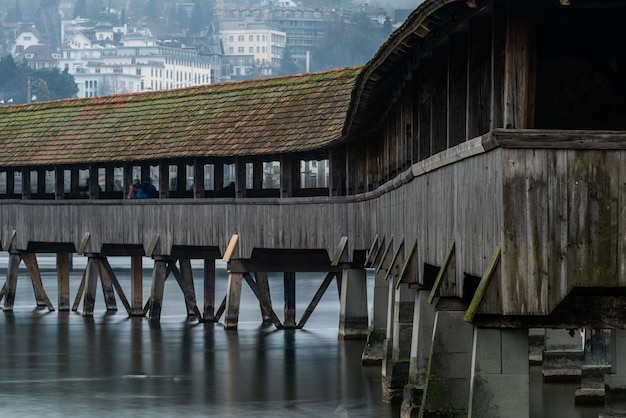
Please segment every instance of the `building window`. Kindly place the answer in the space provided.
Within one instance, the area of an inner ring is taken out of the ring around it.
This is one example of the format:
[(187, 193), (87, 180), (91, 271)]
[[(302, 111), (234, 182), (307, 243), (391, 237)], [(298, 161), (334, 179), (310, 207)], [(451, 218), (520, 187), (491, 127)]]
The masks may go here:
[(136, 74), (137, 76), (141, 76), (141, 68), (136, 68)]
[(249, 42), (253, 42), (254, 40), (254, 35), (249, 35)]
[(239, 35), (238, 37), (238, 41), (240, 42), (244, 42), (244, 35)]
[(31, 41), (32, 39), (32, 37), (30, 36), (24, 36), (24, 41)]
[(228, 50), (229, 54), (234, 54), (234, 49), (233, 47), (229, 47)]
[(249, 53), (252, 54), (254, 53), (254, 47), (249, 47)]
[(243, 54), (244, 52), (244, 47), (239, 47), (238, 49), (238, 53)]
[(228, 37), (229, 41), (230, 42), (234, 42), (234, 37), (235, 36), (231, 35)]

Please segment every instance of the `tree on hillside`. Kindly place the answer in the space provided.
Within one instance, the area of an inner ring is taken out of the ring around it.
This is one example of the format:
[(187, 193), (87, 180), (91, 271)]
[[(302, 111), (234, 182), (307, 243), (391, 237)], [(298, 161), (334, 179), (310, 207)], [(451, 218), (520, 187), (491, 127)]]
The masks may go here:
[(41, 0), (37, 11), (34, 18), (35, 26), (40, 32), (48, 35), (50, 39), (51, 45), (54, 49), (60, 47), (61, 37), (60, 29), (61, 27), (61, 18), (59, 12), (59, 0)]
[(285, 47), (283, 51), (279, 73), (279, 75), (296, 74), (301, 72), (300, 68), (294, 59), (289, 48), (290, 47)]
[(75, 97), (78, 90), (73, 77), (66, 70), (62, 72), (57, 68), (51, 69), (33, 69), (22, 63), (15, 63), (11, 55), (0, 58), (0, 99), (7, 101), (12, 98), (14, 104), (20, 104), (27, 103), (29, 98), (28, 93), (29, 79), (31, 95), (37, 96), (37, 101), (50, 100)]

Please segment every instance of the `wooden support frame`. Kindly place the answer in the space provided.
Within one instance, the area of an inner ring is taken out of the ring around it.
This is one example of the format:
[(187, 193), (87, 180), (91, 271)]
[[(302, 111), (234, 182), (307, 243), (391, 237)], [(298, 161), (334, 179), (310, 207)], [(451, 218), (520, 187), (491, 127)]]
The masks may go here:
[(250, 273), (243, 273), (243, 277), (259, 301), (263, 317), (268, 317), (277, 329), (282, 329), (283, 325), (273, 309), (271, 301), (265, 293), (263, 287), (264, 285), (258, 281), (258, 276), (256, 281), (253, 279)]
[(399, 265), (403, 263), (403, 255), (402, 251), (404, 247), (404, 239), (402, 239), (398, 247), (394, 252), (389, 264), (389, 267), (386, 272), (385, 280), (389, 280), (391, 278), (395, 275), (397, 276), (396, 271), (398, 271)]
[(215, 284), (216, 278), (215, 263), (215, 259), (205, 259), (203, 272), (204, 278), (203, 282), (204, 284), (204, 289), (203, 320), (214, 322), (215, 320)]
[(493, 253), (489, 263), (482, 276), (477, 289), (473, 296), (464, 318), (465, 322), (472, 322), (480, 304), (486, 292), (488, 284), (490, 283), (492, 277), (495, 275), (500, 264), (501, 252), (501, 246), (497, 245)]
[(448, 272), (450, 267), (454, 264), (455, 258), (455, 241), (453, 240), (450, 245), (447, 252), (434, 284), (433, 288), (432, 288), (427, 301), (430, 304), (432, 304), (439, 291)]
[(100, 272), (101, 278), (103, 282), (103, 287), (106, 279), (106, 283), (110, 282), (117, 293), (128, 315), (131, 316), (133, 315), (133, 311), (115, 274), (106, 257), (105, 257), (100, 260)]
[(389, 263), (388, 257), (389, 251), (393, 242), (393, 236), (391, 236), (388, 243), (387, 244), (384, 249), (383, 253), (382, 253), (378, 264), (375, 270), (376, 275), (377, 274), (384, 268), (385, 270), (388, 269)]
[(299, 329), (303, 328), (306, 323), (326, 291), (333, 279), (337, 277), (338, 273), (334, 272), (328, 272), (322, 283), (316, 292), (312, 300), (304, 312), (301, 318), (296, 327)]
[(33, 253), (22, 253), (20, 256), (24, 262), (25, 265), (30, 274), (37, 303), (37, 306), (46, 306), (50, 312), (55, 310), (43, 287), (40, 270), (37, 261), (36, 255)]
[(417, 280), (407, 282), (410, 284), (415, 283), (419, 283), (419, 276), (420, 272), (417, 253), (416, 253), (418, 238), (415, 238), (408, 251), (403, 264), (397, 276), (394, 286), (397, 290), (401, 283), (406, 282), (405, 277), (416, 277)]
[(168, 262), (167, 270), (173, 274), (176, 279), (184, 297), (188, 317), (195, 317), (199, 320), (202, 320), (202, 315), (197, 306), (194, 284), (193, 283), (193, 276), (190, 259), (182, 258), (178, 260), (180, 267), (180, 271), (176, 266), (174, 261)]

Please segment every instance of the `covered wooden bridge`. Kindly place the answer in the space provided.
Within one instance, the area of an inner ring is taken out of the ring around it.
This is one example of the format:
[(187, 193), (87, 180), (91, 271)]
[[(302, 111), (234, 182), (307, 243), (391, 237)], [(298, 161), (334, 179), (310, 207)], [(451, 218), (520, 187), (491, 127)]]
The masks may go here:
[[(5, 292), (5, 309), (9, 309), (19, 261), (32, 265), (37, 252), (57, 252), (61, 260), (76, 251), (90, 258), (85, 276), (84, 314), (92, 314), (98, 273), (108, 282), (107, 255), (130, 255), (137, 266), (144, 255), (155, 260), (148, 314), (158, 321), (164, 279), (170, 271), (180, 270), (180, 284), (194, 302), (187, 266), (190, 259), (205, 259), (204, 314), (190, 302), (187, 309), (208, 320), (215, 318), (212, 266), (218, 257), (229, 261), (229, 292), (223, 305), (226, 329), (236, 327), (239, 291), (245, 279), (263, 303), (265, 271), (285, 271), (285, 289), (293, 289), (297, 271), (327, 271), (319, 296), (334, 277), (342, 278), (340, 332), (345, 336), (361, 335), (370, 326), (385, 333), (383, 373), (392, 398), (405, 391), (403, 413), (429, 416), (528, 417), (528, 331), (529, 327), (613, 329), (612, 373), (605, 378), (607, 417), (626, 414), (624, 326), (626, 269), (626, 83), (626, 60), (619, 40), (626, 17), (626, 1), (425, 0), (364, 67), (199, 88), (1, 108), (0, 113), (0, 226), (3, 248), (11, 253)], [(159, 199), (124, 199), (134, 179), (149, 181), (158, 189)], [(376, 270), (373, 318), (367, 319), (365, 267)], [(282, 323), (268, 303), (263, 313), (278, 326), (297, 327), (289, 297)], [(132, 284), (129, 313), (143, 314), (140, 274)], [(66, 286), (64, 262), (59, 263), (60, 286)]]

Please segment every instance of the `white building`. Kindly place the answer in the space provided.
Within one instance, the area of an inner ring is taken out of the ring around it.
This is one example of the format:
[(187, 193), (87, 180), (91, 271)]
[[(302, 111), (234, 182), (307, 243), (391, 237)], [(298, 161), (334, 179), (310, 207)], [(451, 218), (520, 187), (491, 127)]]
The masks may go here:
[(34, 46), (43, 46), (43, 38), (41, 34), (33, 26), (23, 30), (17, 35), (12, 44), (11, 52), (14, 57), (18, 55), (23, 53), (27, 48)]
[(234, 76), (243, 76), (255, 74), (266, 76), (274, 74), (281, 64), (282, 57), (286, 42), (286, 33), (270, 27), (267, 23), (249, 19), (237, 19), (239, 20), (221, 21), (219, 34), (224, 47), (224, 57), (231, 62)]
[(213, 83), (216, 77), (214, 70), (220, 68), (219, 57), (203, 55), (194, 49), (160, 46), (155, 39), (145, 32), (128, 32), (126, 28), (114, 28), (99, 22), (95, 28), (78, 30), (72, 34), (66, 33), (64, 46), (59, 64), (61, 70), (67, 68), (69, 73), (74, 76), (79, 90), (77, 97), (91, 97), (101, 95), (179, 88)]

